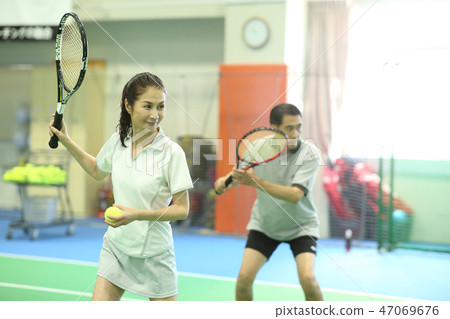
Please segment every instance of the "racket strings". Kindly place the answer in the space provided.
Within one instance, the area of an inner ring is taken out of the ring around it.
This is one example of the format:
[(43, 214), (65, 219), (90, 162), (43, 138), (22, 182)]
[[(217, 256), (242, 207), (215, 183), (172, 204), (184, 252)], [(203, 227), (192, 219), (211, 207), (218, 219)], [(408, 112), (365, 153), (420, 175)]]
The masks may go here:
[(83, 46), (82, 37), (77, 22), (73, 17), (69, 17), (65, 23), (61, 35), (61, 54), (60, 59), (62, 80), (65, 86), (69, 90), (73, 90), (77, 83), (82, 69), (83, 57)]
[(282, 134), (274, 131), (268, 130), (260, 130), (252, 133), (243, 138), (240, 143), (238, 149), (238, 155), (241, 161), (250, 163), (251, 162), (256, 162), (261, 163), (266, 161), (276, 156), (280, 153), (285, 149), (287, 145), (287, 141), (286, 137)]

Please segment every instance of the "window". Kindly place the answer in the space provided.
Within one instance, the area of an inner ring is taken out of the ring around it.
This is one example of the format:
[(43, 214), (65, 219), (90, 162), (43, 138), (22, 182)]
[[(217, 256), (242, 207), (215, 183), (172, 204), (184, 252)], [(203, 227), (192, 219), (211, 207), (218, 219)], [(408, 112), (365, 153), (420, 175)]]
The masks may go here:
[(344, 153), (354, 157), (376, 158), (380, 156), (381, 146), (390, 152), (392, 148), (396, 158), (413, 159), (442, 160), (450, 159), (450, 126), (448, 122), (450, 115), (450, 38), (445, 34), (450, 28), (450, 22), (445, 15), (450, 11), (450, 3), (443, 1), (393, 1), (385, 3), (378, 2), (371, 8), (372, 1), (354, 1), (350, 22), (355, 24), (349, 30), (349, 50), (343, 104), (334, 124), (334, 131), (340, 133), (333, 142), (343, 146)]

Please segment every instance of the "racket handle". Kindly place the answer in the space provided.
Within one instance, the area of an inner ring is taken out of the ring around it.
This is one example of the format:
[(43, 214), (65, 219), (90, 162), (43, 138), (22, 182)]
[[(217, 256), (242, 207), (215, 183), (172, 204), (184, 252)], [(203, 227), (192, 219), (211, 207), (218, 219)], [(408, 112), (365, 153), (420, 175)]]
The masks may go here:
[[(229, 183), (230, 185), (232, 181), (233, 180), (231, 175), (230, 175), (225, 182), (225, 186), (228, 187)], [(215, 191), (217, 195), (221, 195), (221, 193), (218, 193), (216, 189)]]
[(233, 180), (233, 179), (231, 175), (230, 175), (225, 182), (225, 186), (228, 187), (230, 183), (231, 184)]
[[(63, 115), (56, 112), (55, 114), (53, 126), (54, 127), (59, 130), (61, 129), (62, 125), (62, 123)], [(55, 149), (58, 147), (58, 138), (55, 133), (51, 138), (49, 142), (49, 144), (50, 148)]]

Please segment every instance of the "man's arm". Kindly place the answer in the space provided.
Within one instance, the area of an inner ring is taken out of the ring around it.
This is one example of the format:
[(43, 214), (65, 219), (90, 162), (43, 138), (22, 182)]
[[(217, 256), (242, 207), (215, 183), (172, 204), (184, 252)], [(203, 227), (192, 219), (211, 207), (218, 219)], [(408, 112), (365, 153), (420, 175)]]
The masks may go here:
[(217, 194), (220, 195), (226, 192), (233, 187), (237, 186), (237, 184), (234, 180), (227, 186), (225, 186), (225, 183), (229, 176), (232, 175), (232, 171), (231, 170), (228, 174), (222, 177), (218, 178), (215, 182), (214, 187), (216, 191)]
[(234, 169), (232, 175), (233, 177), (233, 181), (241, 184), (256, 188), (263, 191), (276, 198), (294, 203), (294, 204), (301, 200), (305, 195), (304, 191), (298, 187), (294, 186), (290, 186), (282, 185), (271, 183), (258, 177), (254, 171), (254, 170), (250, 168), (246, 171), (237, 169)]

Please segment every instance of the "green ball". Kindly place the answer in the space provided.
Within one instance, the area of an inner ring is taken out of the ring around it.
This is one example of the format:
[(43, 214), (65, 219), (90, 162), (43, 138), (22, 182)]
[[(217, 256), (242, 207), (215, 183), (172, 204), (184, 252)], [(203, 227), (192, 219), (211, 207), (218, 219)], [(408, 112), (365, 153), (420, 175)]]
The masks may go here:
[(115, 222), (116, 221), (112, 219), (107, 217), (108, 215), (112, 217), (116, 216), (120, 216), (122, 214), (122, 210), (119, 209), (119, 208), (112, 206), (108, 208), (107, 208), (104, 214), (105, 220), (107, 220), (111, 222)]

